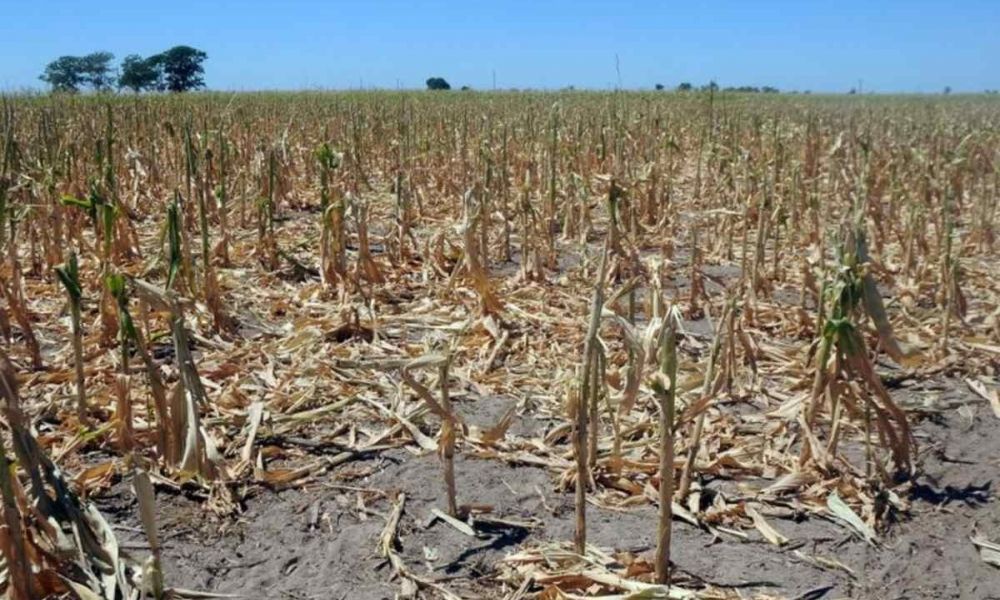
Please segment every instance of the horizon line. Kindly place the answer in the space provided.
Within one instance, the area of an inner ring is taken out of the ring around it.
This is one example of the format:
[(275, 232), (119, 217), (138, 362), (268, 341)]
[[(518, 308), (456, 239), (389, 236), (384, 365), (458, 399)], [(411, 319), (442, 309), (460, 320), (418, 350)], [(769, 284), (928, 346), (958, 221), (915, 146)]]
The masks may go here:
[[(22, 96), (84, 96), (88, 97), (103, 96), (163, 96), (199, 94), (310, 93), (385, 92), (463, 93), (565, 93), (569, 92), (590, 93), (650, 93), (688, 95), (710, 92), (700, 86), (687, 90), (681, 90), (674, 86), (657, 89), (653, 87), (604, 87), (578, 86), (570, 84), (562, 87), (475, 87), (471, 86), (453, 87), (448, 90), (431, 90), (424, 87), (399, 87), (377, 86), (353, 87), (308, 87), (288, 88), (282, 87), (266, 88), (205, 88), (183, 92), (150, 91), (134, 92), (123, 89), (95, 90), (90, 89), (73, 92), (58, 92), (48, 89), (36, 87), (11, 88), (0, 85), (0, 94)], [(936, 91), (880, 90), (874, 89), (856, 90), (850, 88), (846, 91), (783, 89), (776, 88), (772, 91), (752, 91), (735, 89), (742, 86), (719, 86), (714, 93), (768, 96), (790, 95), (807, 96), (962, 96), (990, 96), (999, 94), (1000, 90), (987, 88), (976, 91), (951, 89)]]

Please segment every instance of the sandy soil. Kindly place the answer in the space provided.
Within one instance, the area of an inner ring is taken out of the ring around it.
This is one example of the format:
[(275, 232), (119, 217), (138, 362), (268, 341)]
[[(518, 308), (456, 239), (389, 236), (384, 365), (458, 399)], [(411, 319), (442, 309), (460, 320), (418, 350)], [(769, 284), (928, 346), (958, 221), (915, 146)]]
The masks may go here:
[[(572, 539), (573, 525), (572, 494), (554, 492), (553, 478), (542, 469), (462, 456), (456, 462), (461, 503), (492, 505), (495, 515), (539, 522), (537, 530), (501, 529), (471, 538), (432, 516), (431, 509), (445, 506), (438, 458), (397, 449), (343, 467), (306, 487), (279, 493), (263, 491), (248, 501), (238, 519), (218, 520), (207, 515), (200, 502), (179, 495), (159, 494), (160, 526), (165, 533), (165, 569), (170, 585), (260, 599), (270, 598), (379, 600), (394, 598), (400, 587), (375, 549), (390, 505), (387, 499), (402, 491), (407, 498), (399, 532), (403, 558), (417, 571), (440, 580), (453, 592), (467, 598), (500, 598), (513, 592), (495, 579), (495, 564), (525, 542)], [(994, 493), (1000, 450), (997, 422), (985, 402), (967, 391), (960, 381), (941, 380), (898, 392), (924, 398), (931, 412), (919, 425), (922, 473), (911, 488), (912, 514), (889, 528), (876, 547), (865, 544), (842, 525), (821, 519), (772, 518), (772, 524), (792, 541), (781, 549), (767, 543), (753, 530), (745, 542), (727, 536), (719, 539), (686, 523), (676, 523), (673, 549), (677, 570), (719, 586), (736, 588), (748, 597), (763, 594), (787, 598), (905, 598), (976, 599), (1000, 598), (1000, 572), (981, 561), (969, 537), (975, 528), (991, 539), (1000, 538), (1000, 508)], [(624, 512), (591, 509), (590, 540), (599, 547), (651, 555), (654, 545), (655, 508), (647, 506)], [(144, 545), (132, 492), (120, 484), (109, 493), (94, 499), (120, 532), (125, 546), (142, 554)], [(493, 422), (510, 400), (466, 402), (459, 406), (472, 424)], [(821, 568), (803, 561), (795, 553), (836, 559), (851, 569), (853, 575), (835, 568)], [(512, 428), (511, 435), (530, 434), (546, 424), (521, 421)]]

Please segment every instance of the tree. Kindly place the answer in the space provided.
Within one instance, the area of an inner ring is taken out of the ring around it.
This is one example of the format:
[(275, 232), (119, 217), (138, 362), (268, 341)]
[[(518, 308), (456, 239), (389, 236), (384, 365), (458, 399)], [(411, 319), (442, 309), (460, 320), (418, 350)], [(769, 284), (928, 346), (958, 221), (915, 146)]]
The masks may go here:
[(48, 64), (44, 72), (39, 78), (52, 86), (53, 91), (61, 92), (76, 93), (84, 86), (89, 86), (95, 90), (106, 90), (114, 86), (114, 77), (112, 73), (110, 64), (114, 57), (113, 53), (102, 51), (98, 51), (82, 57), (76, 56), (62, 56)]
[(945, 86), (943, 90), (943, 94), (947, 95), (951, 93), (952, 90), (950, 86)]
[(74, 56), (62, 56), (49, 63), (39, 79), (52, 86), (53, 91), (61, 92), (76, 93), (85, 81), (85, 77), (81, 58)]
[(679, 91), (683, 92), (692, 90), (693, 88), (692, 84), (688, 82), (683, 82), (677, 86), (677, 91)]
[(655, 90), (660, 91), (664, 90), (664, 85), (660, 83), (656, 83), (654, 87), (655, 87)]
[(165, 82), (165, 88), (172, 92), (184, 92), (204, 87), (205, 85), (203, 77), (204, 71), (202, 64), (207, 58), (207, 53), (189, 46), (179, 45), (146, 60), (154, 60), (161, 66)]
[(115, 79), (111, 69), (111, 61), (115, 58), (112, 53), (104, 51), (98, 51), (87, 55), (79, 59), (84, 79), (94, 90), (107, 90), (114, 86)]
[(146, 58), (134, 54), (126, 57), (123, 61), (121, 67), (121, 73), (118, 80), (119, 88), (128, 88), (136, 93), (146, 90), (164, 90), (163, 71), (163, 66), (159, 55)]
[(439, 77), (431, 77), (426, 80), (426, 85), (428, 90), (450, 90), (451, 88), (450, 84), (443, 78)]
[(710, 91), (714, 92), (719, 90), (719, 86), (713, 79), (707, 84), (702, 87), (702, 91)]

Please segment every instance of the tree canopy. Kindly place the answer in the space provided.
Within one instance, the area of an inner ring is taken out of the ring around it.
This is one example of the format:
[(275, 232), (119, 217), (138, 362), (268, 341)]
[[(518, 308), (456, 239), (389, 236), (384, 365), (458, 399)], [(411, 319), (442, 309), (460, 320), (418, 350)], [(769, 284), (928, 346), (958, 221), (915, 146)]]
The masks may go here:
[(431, 77), (426, 80), (426, 85), (428, 90), (450, 90), (451, 88), (450, 84), (443, 78), (439, 77)]
[(118, 80), (119, 88), (127, 88), (137, 93), (145, 90), (154, 91), (162, 91), (165, 87), (162, 66), (159, 55), (145, 58), (139, 55), (134, 54), (126, 57), (123, 61), (121, 67), (121, 73)]
[(51, 85), (54, 91), (74, 93), (86, 86), (98, 91), (110, 89), (113, 85), (115, 80), (111, 70), (111, 62), (114, 56), (111, 52), (99, 51), (83, 56), (62, 56), (48, 64), (40, 79)]
[(165, 81), (166, 89), (172, 92), (183, 92), (201, 88), (205, 86), (203, 77), (204, 71), (202, 64), (208, 57), (205, 52), (189, 46), (180, 45), (172, 48), (157, 56), (162, 66)]
[(111, 65), (114, 55), (109, 52), (100, 51), (83, 56), (62, 56), (49, 63), (40, 78), (51, 86), (53, 91), (75, 93), (86, 87), (99, 91), (110, 90), (117, 82), (118, 89), (129, 89), (135, 92), (146, 91), (162, 91), (183, 92), (204, 87), (204, 68), (202, 63), (208, 58), (204, 51), (189, 46), (179, 45), (163, 52), (145, 58), (136, 54), (129, 55), (121, 62), (120, 75), (116, 81)]
[(72, 56), (62, 56), (51, 62), (47, 65), (45, 70), (40, 79), (51, 85), (54, 91), (67, 92), (76, 92), (83, 83), (83, 76), (80, 57)]
[(111, 61), (115, 58), (112, 53), (104, 51), (98, 51), (82, 57), (82, 68), (86, 82), (95, 90), (106, 90), (113, 87), (115, 80), (111, 67)]

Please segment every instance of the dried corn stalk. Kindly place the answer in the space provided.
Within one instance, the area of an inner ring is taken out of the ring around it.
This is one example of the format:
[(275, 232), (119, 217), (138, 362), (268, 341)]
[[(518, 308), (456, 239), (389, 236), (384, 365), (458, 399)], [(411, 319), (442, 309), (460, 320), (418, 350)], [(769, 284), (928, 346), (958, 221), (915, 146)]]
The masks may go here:
[(133, 582), (141, 579), (138, 566), (120, 554), (115, 535), (101, 514), (91, 505), (80, 500), (73, 492), (57, 466), (45, 453), (34, 436), (21, 409), (15, 371), (5, 353), (0, 349), (0, 398), (3, 402), (2, 412), (11, 429), (12, 444), (20, 469), (24, 471), (30, 484), (31, 506), (22, 506), (16, 499), (25, 493), (4, 451), (0, 448), (0, 490), (3, 496), (3, 520), (5, 527), (0, 533), (0, 548), (7, 562), (12, 594), (15, 600), (30, 600), (72, 592), (110, 600), (133, 599)]

